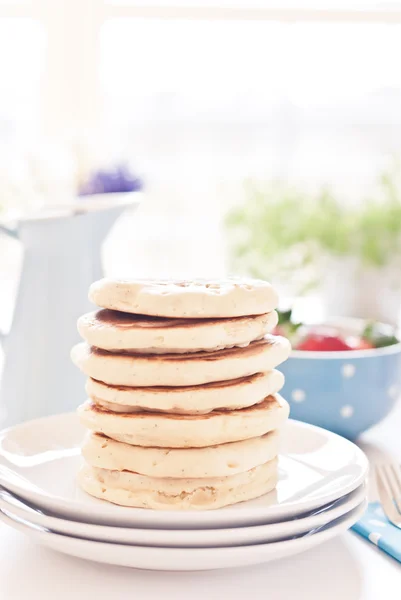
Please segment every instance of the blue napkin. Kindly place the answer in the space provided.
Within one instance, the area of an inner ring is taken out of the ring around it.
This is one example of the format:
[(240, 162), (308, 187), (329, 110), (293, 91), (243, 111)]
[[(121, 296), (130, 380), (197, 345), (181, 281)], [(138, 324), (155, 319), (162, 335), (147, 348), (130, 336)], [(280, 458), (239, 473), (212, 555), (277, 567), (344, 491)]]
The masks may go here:
[(368, 507), (362, 518), (351, 528), (397, 560), (401, 563), (401, 530), (390, 523), (384, 513), (379, 502), (371, 502)]

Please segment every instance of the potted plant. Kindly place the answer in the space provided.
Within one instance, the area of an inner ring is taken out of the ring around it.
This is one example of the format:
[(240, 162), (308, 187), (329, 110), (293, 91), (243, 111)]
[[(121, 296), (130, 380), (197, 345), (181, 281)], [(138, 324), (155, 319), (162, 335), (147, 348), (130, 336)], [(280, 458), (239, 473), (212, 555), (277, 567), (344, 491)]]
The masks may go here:
[(247, 272), (256, 277), (271, 279), (285, 287), (290, 295), (304, 294), (313, 288), (318, 289), (322, 295), (326, 312), (330, 314), (371, 318), (386, 322), (397, 322), (400, 305), (401, 283), (401, 195), (400, 174), (396, 163), (379, 177), (372, 196), (351, 205), (338, 199), (326, 188), (312, 194), (279, 182), (272, 182), (266, 185), (250, 182), (246, 183), (246, 202), (228, 213), (226, 223), (230, 233), (233, 262), (237, 271)]

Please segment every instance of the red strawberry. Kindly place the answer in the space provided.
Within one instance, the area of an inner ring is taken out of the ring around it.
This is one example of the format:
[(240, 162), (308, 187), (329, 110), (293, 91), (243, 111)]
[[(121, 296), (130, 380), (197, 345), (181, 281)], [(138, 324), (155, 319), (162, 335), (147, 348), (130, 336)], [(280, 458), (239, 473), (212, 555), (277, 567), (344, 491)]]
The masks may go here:
[(369, 341), (361, 337), (357, 344), (353, 349), (358, 350), (362, 350), (375, 348), (375, 346)]
[(331, 335), (326, 335), (314, 333), (311, 333), (306, 336), (296, 348), (297, 350), (310, 351), (336, 351), (353, 350), (344, 340), (337, 336)]
[(346, 341), (346, 342), (352, 349), (353, 350), (360, 350), (371, 349), (375, 347), (369, 340), (363, 337), (352, 335), (354, 336), (347, 336)]

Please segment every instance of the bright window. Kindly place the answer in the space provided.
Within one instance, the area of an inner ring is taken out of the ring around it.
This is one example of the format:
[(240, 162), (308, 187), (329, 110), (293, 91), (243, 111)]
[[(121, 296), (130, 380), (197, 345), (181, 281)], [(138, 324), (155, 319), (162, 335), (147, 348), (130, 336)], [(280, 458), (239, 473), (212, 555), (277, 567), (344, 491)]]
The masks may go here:
[(219, 222), (227, 208), (241, 198), (243, 178), (279, 176), (303, 181), (309, 186), (329, 182), (349, 198), (368, 185), (389, 155), (401, 152), (401, 3), (288, 0), (283, 2), (263, 0), (157, 0), (108, 0), (32, 0), (28, 2), (0, 2), (0, 133), (2, 141), (43, 132), (64, 139), (65, 135), (94, 135), (105, 130), (107, 143), (123, 148), (123, 152), (144, 173), (147, 184), (147, 201), (141, 212), (123, 224), (106, 252), (107, 269), (125, 272), (129, 269), (146, 274), (174, 272), (218, 273), (226, 267)]
[(15, 135), (19, 137), (32, 133), (36, 127), (40, 108), (42, 78), (45, 60), (46, 35), (43, 27), (40, 22), (30, 18), (14, 18), (0, 18), (0, 137), (2, 141), (6, 140)]

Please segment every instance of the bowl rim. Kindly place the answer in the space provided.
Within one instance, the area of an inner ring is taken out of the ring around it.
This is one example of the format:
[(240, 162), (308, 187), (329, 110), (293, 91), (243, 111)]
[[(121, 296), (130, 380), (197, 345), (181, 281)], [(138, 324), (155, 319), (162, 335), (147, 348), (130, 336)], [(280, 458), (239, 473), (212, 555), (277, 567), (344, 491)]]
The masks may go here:
[[(373, 358), (401, 353), (401, 340), (398, 343), (379, 348), (363, 349), (359, 350), (321, 351), (292, 350), (289, 359), (293, 358), (302, 359), (320, 359), (349, 360), (365, 358)], [(347, 317), (331, 317), (324, 322), (330, 325), (348, 327), (361, 330), (363, 325), (367, 322), (367, 319), (362, 319)], [(391, 326), (378, 321), (378, 325), (384, 329), (388, 328)], [(399, 337), (400, 333), (396, 328), (396, 333)]]
[(293, 358), (302, 359), (335, 359), (350, 360), (364, 358), (372, 358), (376, 357), (396, 354), (401, 352), (401, 342), (387, 346), (382, 348), (378, 348), (358, 350), (328, 351), (312, 351), (292, 350), (289, 359)]

